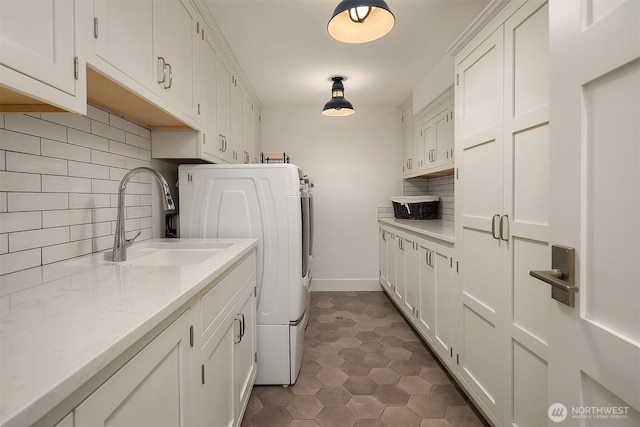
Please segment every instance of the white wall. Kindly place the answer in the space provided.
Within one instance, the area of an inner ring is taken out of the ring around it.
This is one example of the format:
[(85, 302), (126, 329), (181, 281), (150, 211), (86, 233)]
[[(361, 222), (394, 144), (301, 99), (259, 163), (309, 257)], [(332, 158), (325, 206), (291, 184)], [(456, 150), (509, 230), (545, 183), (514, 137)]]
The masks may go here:
[(439, 61), (418, 83), (414, 88), (412, 92), (412, 99), (413, 113), (418, 114), (427, 106), (450, 87), (454, 82), (454, 57), (449, 54), (445, 54)]
[(401, 112), (399, 108), (360, 108), (356, 107), (356, 113), (346, 117), (324, 117), (319, 108), (265, 108), (262, 112), (262, 147), (264, 151), (284, 151), (291, 156), (291, 162), (301, 167), (314, 180), (315, 224), (315, 259), (312, 272), (314, 290), (379, 290), (378, 279), (378, 252), (376, 206), (390, 206), (389, 197), (402, 194), (402, 147)]

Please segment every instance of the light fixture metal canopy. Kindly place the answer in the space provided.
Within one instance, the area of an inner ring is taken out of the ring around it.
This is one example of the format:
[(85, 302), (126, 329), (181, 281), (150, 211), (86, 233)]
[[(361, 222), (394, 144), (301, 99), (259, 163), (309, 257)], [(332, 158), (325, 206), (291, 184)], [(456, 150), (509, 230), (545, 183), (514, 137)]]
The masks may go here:
[(331, 19), (328, 24), (327, 29), (331, 36), (340, 41), (347, 43), (363, 43), (375, 40), (387, 34), (393, 27), (395, 23), (395, 17), (384, 0), (342, 0), (335, 9)]
[(332, 88), (332, 98), (325, 105), (323, 109), (322, 114), (326, 116), (346, 116), (354, 113), (354, 109), (351, 103), (344, 98), (344, 86), (341, 82), (347, 79), (342, 76), (334, 76), (329, 79), (333, 81)]

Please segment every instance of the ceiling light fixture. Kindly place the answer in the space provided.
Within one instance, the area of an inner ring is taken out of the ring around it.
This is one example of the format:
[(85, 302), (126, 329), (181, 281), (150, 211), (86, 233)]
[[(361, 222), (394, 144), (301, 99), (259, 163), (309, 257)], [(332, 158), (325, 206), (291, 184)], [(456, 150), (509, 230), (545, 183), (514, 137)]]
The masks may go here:
[(354, 113), (353, 105), (344, 98), (344, 87), (342, 81), (346, 80), (346, 77), (340, 76), (334, 76), (329, 79), (333, 81), (332, 88), (332, 97), (330, 101), (326, 103), (323, 109), (322, 114), (326, 116), (346, 116)]
[(336, 8), (328, 25), (327, 30), (332, 37), (340, 41), (347, 43), (363, 43), (378, 39), (388, 33), (393, 27), (395, 23), (395, 18), (384, 0), (342, 0)]

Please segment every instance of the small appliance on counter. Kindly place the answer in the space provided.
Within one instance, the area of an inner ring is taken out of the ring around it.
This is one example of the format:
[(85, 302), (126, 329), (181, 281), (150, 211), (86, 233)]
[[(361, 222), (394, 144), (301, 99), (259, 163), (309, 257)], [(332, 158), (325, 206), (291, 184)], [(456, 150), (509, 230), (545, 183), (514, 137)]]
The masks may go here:
[(439, 201), (439, 197), (426, 195), (424, 196), (404, 196), (392, 197), (391, 200), (393, 204), (395, 218), (402, 219), (415, 219), (419, 220), (436, 219), (437, 217)]

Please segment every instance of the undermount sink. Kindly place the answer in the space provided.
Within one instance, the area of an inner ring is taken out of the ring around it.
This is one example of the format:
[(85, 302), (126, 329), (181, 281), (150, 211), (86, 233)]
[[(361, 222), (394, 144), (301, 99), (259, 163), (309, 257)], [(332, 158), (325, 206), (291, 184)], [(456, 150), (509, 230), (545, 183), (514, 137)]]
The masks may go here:
[(111, 251), (69, 262), (67, 265), (72, 266), (91, 266), (108, 265), (131, 266), (171, 266), (192, 265), (204, 262), (218, 254), (233, 245), (232, 243), (213, 243), (181, 242), (177, 241), (175, 242), (142, 242), (134, 244), (128, 248), (126, 261), (116, 262), (113, 261), (113, 256)]

